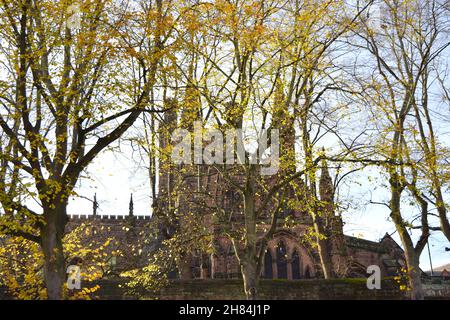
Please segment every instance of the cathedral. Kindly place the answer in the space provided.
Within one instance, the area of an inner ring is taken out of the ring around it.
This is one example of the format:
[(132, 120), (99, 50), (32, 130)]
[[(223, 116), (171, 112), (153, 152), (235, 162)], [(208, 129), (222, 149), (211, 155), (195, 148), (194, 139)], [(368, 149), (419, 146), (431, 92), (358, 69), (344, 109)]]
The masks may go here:
[[(71, 217), (68, 229), (72, 229), (82, 221), (90, 221), (97, 229), (106, 226), (126, 254), (121, 257), (111, 257), (111, 267), (117, 272), (145, 266), (153, 252), (163, 247), (163, 241), (169, 239), (176, 233), (188, 233), (189, 223), (201, 224), (210, 236), (210, 246), (212, 250), (205, 252), (196, 248), (194, 243), (190, 252), (186, 252), (182, 263), (173, 267), (169, 272), (171, 278), (192, 279), (229, 279), (241, 277), (240, 267), (232, 243), (227, 235), (233, 229), (244, 224), (242, 210), (242, 195), (236, 186), (243, 183), (245, 178), (239, 166), (229, 166), (222, 172), (212, 165), (173, 165), (168, 155), (162, 152), (159, 156), (158, 188), (152, 217), (135, 216), (133, 212), (133, 200), (130, 198), (130, 211), (128, 216), (97, 216), (94, 203), (94, 215), (84, 217)], [(300, 178), (294, 181), (295, 188), (289, 188), (287, 192), (288, 199), (273, 223), (276, 227), (267, 242), (267, 247), (263, 257), (259, 257), (262, 264), (260, 277), (268, 279), (286, 279), (291, 280), (323, 277), (320, 258), (311, 233), (313, 223), (309, 209), (304, 206), (308, 199), (309, 190)], [(379, 265), (383, 277), (396, 275), (398, 270), (405, 265), (402, 248), (387, 234), (377, 242), (349, 236), (344, 234), (342, 217), (335, 213), (334, 197), (335, 191), (326, 161), (322, 161), (318, 170), (317, 197), (321, 204), (315, 208), (321, 212), (324, 234), (333, 277), (365, 277), (368, 265)], [(159, 146), (162, 151), (171, 144), (170, 134), (178, 125), (176, 112), (169, 111), (164, 114), (163, 125), (165, 132), (159, 132)], [(284, 125), (281, 131), (281, 154), (289, 154), (289, 150), (293, 151), (294, 132)], [(259, 214), (258, 235), (262, 237), (263, 230), (269, 228), (274, 202)], [(261, 180), (261, 185), (270, 186), (288, 174), (285, 170), (296, 170), (292, 168), (282, 168), (278, 174)], [(264, 186), (258, 186), (256, 205), (264, 201)]]
[[(66, 230), (71, 230), (83, 223), (92, 225), (91, 231), (86, 237), (86, 243), (91, 243), (94, 239), (110, 237), (115, 240), (113, 250), (123, 252), (120, 256), (111, 256), (108, 274), (119, 275), (120, 272), (146, 266), (149, 258), (161, 245), (162, 240), (170, 236), (171, 231), (164, 228), (157, 216), (141, 216), (133, 214), (133, 201), (131, 197), (129, 215), (97, 215), (94, 210), (92, 215), (71, 216)], [(296, 223), (292, 226), (279, 226), (268, 244), (264, 257), (261, 278), (270, 279), (286, 279), (290, 280), (316, 278), (322, 278), (320, 262), (316, 248), (304, 239), (311, 228), (311, 220), (308, 215), (292, 210), (286, 210), (280, 219), (280, 223), (288, 214)], [(368, 265), (379, 265), (383, 277), (396, 275), (399, 268), (405, 265), (402, 248), (387, 234), (377, 242), (343, 234), (341, 217), (333, 216), (335, 222), (330, 240), (331, 253), (334, 277), (365, 277)], [(206, 254), (193, 250), (188, 259), (189, 263), (181, 268), (175, 268), (170, 274), (171, 278), (192, 279), (227, 279), (240, 278), (240, 268), (231, 243), (220, 231), (220, 226), (205, 217), (206, 224), (212, 234), (217, 233), (213, 238), (214, 253)], [(223, 208), (231, 212), (240, 200), (237, 194), (228, 190), (223, 199)], [(323, 169), (321, 180), (321, 187), (328, 183), (329, 175)], [(185, 209), (190, 206), (185, 202)], [(206, 176), (211, 179), (213, 175)]]

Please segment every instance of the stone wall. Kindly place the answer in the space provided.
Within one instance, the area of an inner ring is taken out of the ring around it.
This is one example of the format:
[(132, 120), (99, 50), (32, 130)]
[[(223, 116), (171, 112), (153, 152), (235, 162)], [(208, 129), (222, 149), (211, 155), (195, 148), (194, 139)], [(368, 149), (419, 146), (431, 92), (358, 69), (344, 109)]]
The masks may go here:
[[(324, 299), (328, 300), (357, 299), (386, 299), (392, 300), (404, 299), (403, 293), (399, 291), (397, 286), (388, 280), (383, 281), (381, 290), (367, 290), (365, 279), (341, 279), (323, 280), (312, 279), (308, 280), (260, 280), (259, 298), (263, 300), (313, 300)], [(146, 299), (171, 300), (231, 300), (246, 299), (243, 291), (242, 280), (227, 279), (225, 280), (216, 279), (214, 280), (177, 280), (172, 282), (158, 293), (143, 292), (141, 298)], [(97, 293), (101, 299), (134, 299), (134, 297), (126, 295), (123, 286), (123, 282), (118, 280), (108, 280), (99, 282), (101, 288)]]
[[(344, 279), (322, 280), (310, 279), (312, 280), (261, 280), (259, 291), (259, 298), (265, 300), (306, 300), (331, 299), (335, 300), (350, 299), (404, 299), (403, 295), (391, 281), (382, 281), (382, 290), (367, 290), (365, 279)], [(168, 299), (197, 299), (201, 300), (216, 299), (232, 300), (245, 298), (241, 281), (237, 280), (193, 280), (189, 281), (177, 281), (165, 288), (157, 295), (148, 295), (147, 298)]]
[(450, 299), (450, 283), (442, 283), (438, 284), (424, 284), (423, 287), (427, 299)]

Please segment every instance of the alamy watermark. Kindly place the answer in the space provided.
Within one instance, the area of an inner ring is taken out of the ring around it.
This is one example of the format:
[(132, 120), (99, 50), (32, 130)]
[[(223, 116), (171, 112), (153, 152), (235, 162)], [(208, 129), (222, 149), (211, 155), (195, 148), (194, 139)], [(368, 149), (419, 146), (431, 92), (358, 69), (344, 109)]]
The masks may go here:
[(80, 290), (81, 288), (81, 267), (83, 263), (83, 259), (79, 257), (74, 257), (70, 262), (68, 267), (67, 268), (66, 272), (67, 276), (67, 288), (70, 290)]
[[(268, 130), (263, 130), (259, 135), (255, 142), (257, 147), (253, 153), (245, 149), (252, 143), (245, 143), (242, 129), (230, 129), (225, 132), (225, 138), (221, 131), (217, 129), (211, 129), (204, 132), (200, 121), (194, 122), (194, 130), (193, 134), (187, 130), (180, 128), (175, 130), (172, 135), (172, 139), (173, 147), (171, 156), (173, 164), (226, 164), (231, 165), (236, 164), (260, 164), (260, 175), (273, 175), (277, 173), (279, 168), (279, 129), (270, 129), (270, 146), (268, 146), (269, 139), (268, 134)], [(210, 142), (205, 147), (204, 142)]]
[(69, 290), (73, 290), (77, 289), (77, 290), (81, 289), (81, 270), (80, 266), (76, 265), (69, 265), (66, 272), (67, 274), (67, 287)]
[(366, 272), (370, 275), (368, 276), (366, 284), (368, 289), (371, 290), (377, 289), (377, 290), (381, 289), (381, 271), (379, 266), (377, 265), (371, 265), (367, 267), (367, 271)]

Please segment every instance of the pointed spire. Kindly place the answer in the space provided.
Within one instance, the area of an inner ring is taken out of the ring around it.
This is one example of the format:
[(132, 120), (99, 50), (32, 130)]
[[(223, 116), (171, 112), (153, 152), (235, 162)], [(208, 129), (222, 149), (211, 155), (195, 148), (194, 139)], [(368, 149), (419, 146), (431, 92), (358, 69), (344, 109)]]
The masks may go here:
[(321, 166), (321, 174), (319, 184), (320, 196), (322, 201), (327, 201), (331, 202), (333, 201), (334, 193), (334, 188), (332, 179), (329, 173), (328, 167), (326, 159), (322, 159)]
[(320, 183), (332, 183), (332, 180), (328, 169), (328, 165), (326, 159), (322, 159), (321, 162), (321, 172)]
[(99, 206), (97, 201), (96, 194), (95, 192), (93, 202), (93, 216), (97, 216), (97, 210)]
[(133, 200), (133, 194), (131, 193), (129, 205), (129, 216), (133, 216), (134, 205)]

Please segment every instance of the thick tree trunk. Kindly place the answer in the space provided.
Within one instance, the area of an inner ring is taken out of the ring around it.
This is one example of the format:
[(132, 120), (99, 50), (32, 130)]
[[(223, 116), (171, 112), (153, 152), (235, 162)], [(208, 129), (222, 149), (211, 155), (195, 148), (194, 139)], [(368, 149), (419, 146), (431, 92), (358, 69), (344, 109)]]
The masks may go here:
[(250, 261), (245, 261), (241, 263), (241, 271), (243, 278), (244, 285), (244, 289), (246, 296), (246, 300), (256, 300), (258, 291), (259, 280), (259, 276), (258, 271), (257, 264), (250, 256)]
[(421, 272), (419, 266), (419, 258), (414, 254), (406, 254), (407, 263), (408, 271), (408, 275), (410, 291), (410, 296), (412, 300), (424, 300), (424, 293), (421, 278)]
[(408, 275), (408, 281), (411, 292), (410, 293), (411, 299), (416, 300), (424, 300), (424, 295), (421, 280), (421, 274), (419, 266), (419, 261), (421, 249), (420, 250), (415, 248), (412, 240), (405, 226), (401, 213), (401, 209), (400, 205), (401, 201), (401, 194), (403, 190), (399, 181), (399, 176), (394, 172), (390, 172), (391, 197), (390, 204), (391, 212), (390, 216), (394, 222), (401, 241), (404, 248)]
[(50, 300), (60, 300), (64, 298), (65, 266), (65, 261), (64, 257), (62, 239), (64, 235), (64, 231), (66, 215), (66, 205), (60, 205), (57, 209), (44, 212), (45, 222), (41, 235), (41, 244), (44, 255), (44, 277), (47, 293), (47, 298)]
[(239, 258), (241, 268), (241, 272), (244, 282), (244, 288), (246, 296), (248, 300), (255, 300), (257, 296), (257, 292), (259, 276), (258, 271), (257, 240), (257, 223), (255, 207), (255, 196), (256, 192), (255, 183), (255, 174), (256, 166), (251, 165), (248, 173), (245, 190), (244, 191), (244, 205), (245, 227), (245, 242), (243, 252)]

